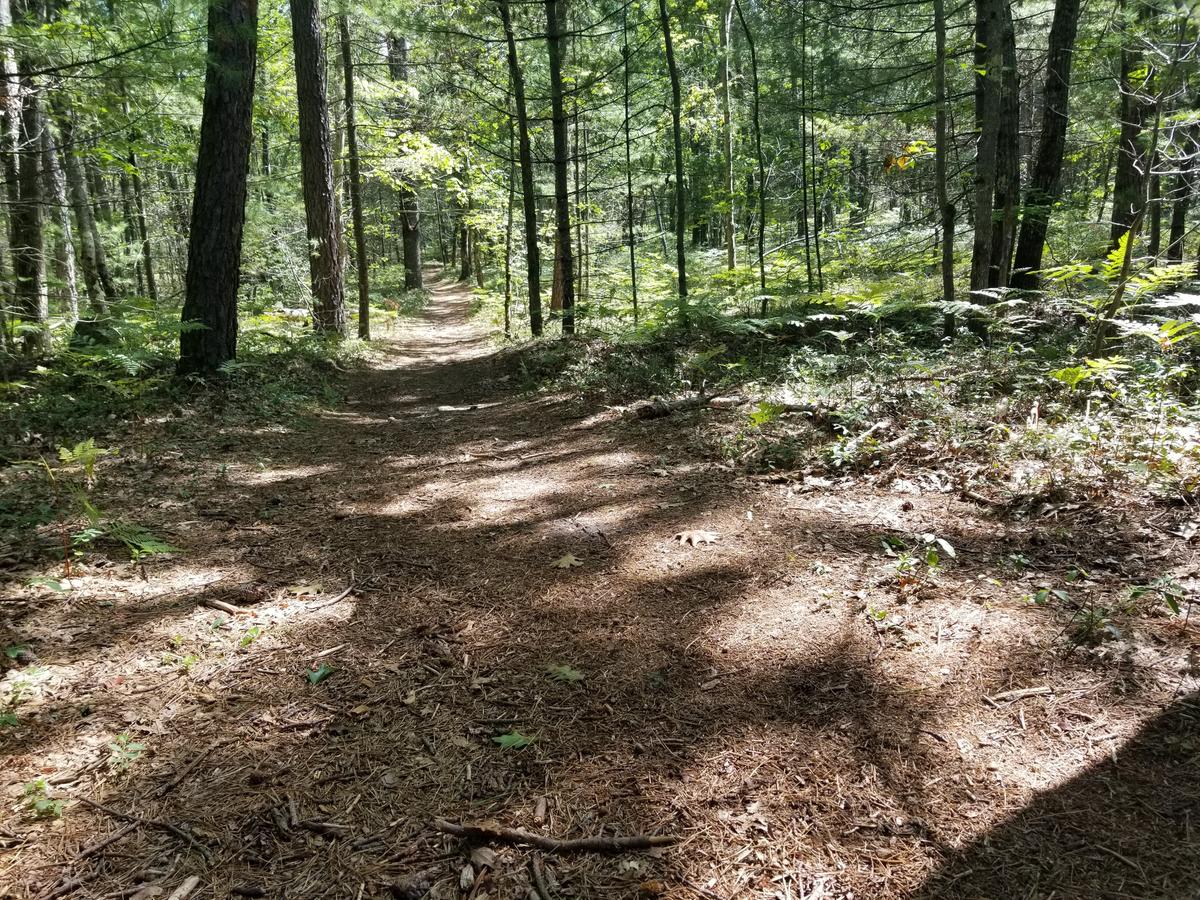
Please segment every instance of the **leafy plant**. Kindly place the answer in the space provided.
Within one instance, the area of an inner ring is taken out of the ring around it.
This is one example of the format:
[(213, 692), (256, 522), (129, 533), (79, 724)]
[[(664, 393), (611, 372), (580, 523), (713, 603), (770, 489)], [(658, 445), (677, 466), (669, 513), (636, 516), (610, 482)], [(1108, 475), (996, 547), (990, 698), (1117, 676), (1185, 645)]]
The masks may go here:
[(144, 744), (134, 741), (128, 733), (121, 733), (116, 736), (114, 740), (107, 745), (110, 752), (109, 763), (114, 769), (124, 770), (140, 759), (146, 749)]
[(1130, 592), (1131, 601), (1146, 598), (1161, 602), (1176, 616), (1181, 615), (1183, 606), (1189, 601), (1187, 589), (1171, 576), (1161, 576), (1148, 584), (1134, 587)]
[(331, 676), (336, 672), (335, 668), (325, 663), (321, 664), (308, 672), (306, 677), (310, 684), (315, 685), (319, 684)]
[(239, 640), (238, 644), (239, 648), (244, 649), (250, 646), (261, 635), (262, 631), (261, 626), (254, 625), (249, 627)]
[(569, 684), (575, 684), (584, 681), (586, 676), (578, 670), (567, 665), (555, 665), (547, 668), (547, 674), (552, 680)]
[(26, 808), (35, 818), (44, 819), (55, 819), (61, 816), (65, 805), (64, 801), (48, 797), (48, 785), (45, 780), (40, 778), (24, 784), (23, 795)]
[(536, 736), (527, 736), (516, 730), (512, 730), (504, 734), (495, 736), (491, 740), (505, 750), (520, 750), (530, 745), (536, 740)]

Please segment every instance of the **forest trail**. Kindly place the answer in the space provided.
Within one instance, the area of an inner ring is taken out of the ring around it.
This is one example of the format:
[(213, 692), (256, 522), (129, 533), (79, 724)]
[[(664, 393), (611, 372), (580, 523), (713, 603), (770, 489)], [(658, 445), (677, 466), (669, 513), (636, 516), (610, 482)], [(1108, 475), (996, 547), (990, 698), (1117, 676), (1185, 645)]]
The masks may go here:
[[(376, 364), (351, 380), (348, 403), (305, 423), (247, 431), (219, 423), (185, 446), (165, 432), (146, 431), (141, 462), (129, 460), (129, 493), (161, 498), (155, 511), (187, 552), (138, 571), (108, 564), (84, 567), (70, 599), (24, 604), (5, 624), (40, 655), (23, 716), (33, 724), (0, 744), (10, 797), (38, 776), (67, 804), (61, 820), (0, 827), (0, 897), (53, 895), (126, 896), (145, 878), (168, 890), (196, 875), (196, 897), (397, 897), (427, 876), (437, 897), (526, 897), (532, 851), (501, 847), (493, 865), (466, 880), (456, 843), (430, 828), (432, 818), (503, 823), (566, 838), (595, 834), (674, 834), (683, 845), (650, 853), (547, 855), (542, 861), (555, 896), (584, 898), (669, 897), (915, 898), (1025, 895), (1104, 896), (1100, 883), (1134, 896), (1184, 896), (1196, 884), (1184, 822), (1196, 806), (1193, 697), (1174, 697), (1157, 661), (1133, 660), (1119, 670), (1053, 648), (1064, 624), (1000, 587), (1003, 560), (1027, 538), (942, 490), (865, 485), (810, 489), (752, 481), (699, 454), (688, 422), (637, 423), (570, 398), (520, 393), (458, 286), (439, 282), (424, 316), (379, 341)], [(881, 534), (928, 532), (946, 537), (961, 555), (931, 593), (897, 601), (892, 561), (880, 552)], [(687, 528), (715, 532), (715, 543), (686, 547), (672, 537)], [(150, 823), (127, 831), (118, 813)]]

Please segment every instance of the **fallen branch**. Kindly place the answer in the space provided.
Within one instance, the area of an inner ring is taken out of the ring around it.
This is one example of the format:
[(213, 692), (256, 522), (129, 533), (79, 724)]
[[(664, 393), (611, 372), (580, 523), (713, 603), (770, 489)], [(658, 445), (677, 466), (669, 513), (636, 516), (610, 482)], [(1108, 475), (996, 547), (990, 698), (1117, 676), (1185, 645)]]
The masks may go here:
[(432, 824), (435, 830), (477, 843), (496, 843), (531, 846), (552, 853), (588, 852), (613, 853), (667, 846), (677, 843), (679, 839), (669, 835), (595, 836), (572, 839), (558, 839), (521, 830), (503, 827), (452, 823), (443, 819), (435, 819)]
[(72, 861), (77, 862), (89, 858), (122, 838), (139, 827), (139, 822), (129, 822), (107, 836), (80, 850)]
[(216, 741), (212, 744), (189, 763), (172, 779), (154, 792), (151, 796), (161, 797), (167, 794), (181, 783), (216, 749), (223, 744), (228, 743), (228, 739)]
[(124, 821), (161, 829), (167, 831), (185, 841), (207, 859), (209, 855), (209, 851), (184, 829), (166, 821), (141, 817), (123, 812), (81, 796), (79, 800), (85, 804)]
[(989, 696), (985, 695), (983, 700), (993, 706), (997, 706), (1002, 702), (1011, 702), (1029, 697), (1054, 693), (1050, 686), (1043, 685), (1036, 687), (1012, 690)]
[(246, 610), (224, 601), (209, 598), (202, 601), (203, 605), (213, 609), (233, 615), (242, 615), (249, 614), (251, 610)]

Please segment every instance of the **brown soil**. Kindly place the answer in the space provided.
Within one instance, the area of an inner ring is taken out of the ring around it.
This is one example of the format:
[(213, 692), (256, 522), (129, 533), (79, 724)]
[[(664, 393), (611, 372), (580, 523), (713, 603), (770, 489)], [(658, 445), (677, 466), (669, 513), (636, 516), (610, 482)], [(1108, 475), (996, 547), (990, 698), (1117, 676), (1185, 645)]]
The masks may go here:
[[(1122, 620), (1123, 637), (1090, 650), (1069, 642), (1070, 616), (1023, 599), (1075, 565), (1091, 573), (1072, 596), (1114, 607), (1133, 581), (1165, 574), (1195, 578), (1194, 547), (1148, 526), (1070, 506), (1035, 521), (1006, 521), (912, 473), (811, 489), (744, 478), (694, 451), (696, 433), (727, 413), (704, 411), (643, 423), (565, 397), (521, 396), (506, 381), (485, 333), (468, 321), (465, 294), (443, 284), (427, 317), (380, 345), (375, 365), (352, 380), (349, 404), (308, 421), (249, 431), (220, 421), (148, 424), (103, 476), (137, 520), (166, 529), (187, 552), (138, 568), (97, 558), (86, 563), (66, 598), (14, 582), (0, 593), (0, 643), (28, 645), (38, 660), (5, 674), (3, 697), (23, 681), (17, 726), (1, 728), (0, 897), (132, 897), (145, 881), (166, 897), (192, 875), (200, 879), (190, 897), (386, 898), (426, 878), (436, 897), (527, 897), (539, 870), (552, 897), (955, 898), (1195, 898), (1200, 890), (1200, 716), (1196, 628), (1158, 615)], [(559, 854), (500, 845), (490, 868), (473, 870), (461, 843), (432, 829), (434, 817), (523, 828), (558, 837), (670, 834), (681, 843), (644, 852)], [(934, 580), (902, 586), (880, 539), (929, 532), (949, 541), (959, 553)], [(21, 793), (37, 777), (66, 805), (60, 819), (32, 819)], [(672, 539), (685, 528), (715, 531), (717, 542), (690, 547)], [(533, 739), (525, 749), (504, 749), (493, 739), (513, 731)], [(314, 686), (305, 675), (323, 663), (335, 671)], [(211, 600), (242, 607), (234, 616), (204, 605)], [(554, 567), (568, 553), (583, 565)]]

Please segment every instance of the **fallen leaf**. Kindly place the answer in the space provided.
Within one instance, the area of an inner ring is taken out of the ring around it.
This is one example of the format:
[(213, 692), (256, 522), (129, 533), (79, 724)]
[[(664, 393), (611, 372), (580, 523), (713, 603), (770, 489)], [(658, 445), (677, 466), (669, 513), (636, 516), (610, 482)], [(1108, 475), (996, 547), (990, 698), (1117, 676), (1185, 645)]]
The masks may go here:
[(476, 867), (496, 869), (496, 852), (490, 848), (481, 846), (473, 849), (471, 853), (471, 861)]
[(583, 560), (578, 558), (571, 553), (567, 553), (553, 562), (552, 567), (563, 569), (569, 569), (573, 567), (578, 567), (583, 565)]
[(497, 744), (503, 749), (519, 750), (529, 746), (535, 739), (535, 737), (527, 736), (517, 731), (513, 730), (507, 733), (493, 737), (492, 741)]
[(547, 671), (548, 676), (553, 680), (564, 683), (574, 684), (583, 681), (586, 676), (578, 670), (566, 665), (548, 666)]
[(689, 544), (694, 547), (703, 544), (710, 544), (716, 542), (720, 536), (716, 533), (701, 529), (687, 529), (674, 535), (674, 540), (678, 541), (682, 544)]
[(321, 663), (318, 667), (312, 670), (307, 673), (307, 678), (310, 684), (317, 685), (332, 675), (337, 670), (325, 663)]

